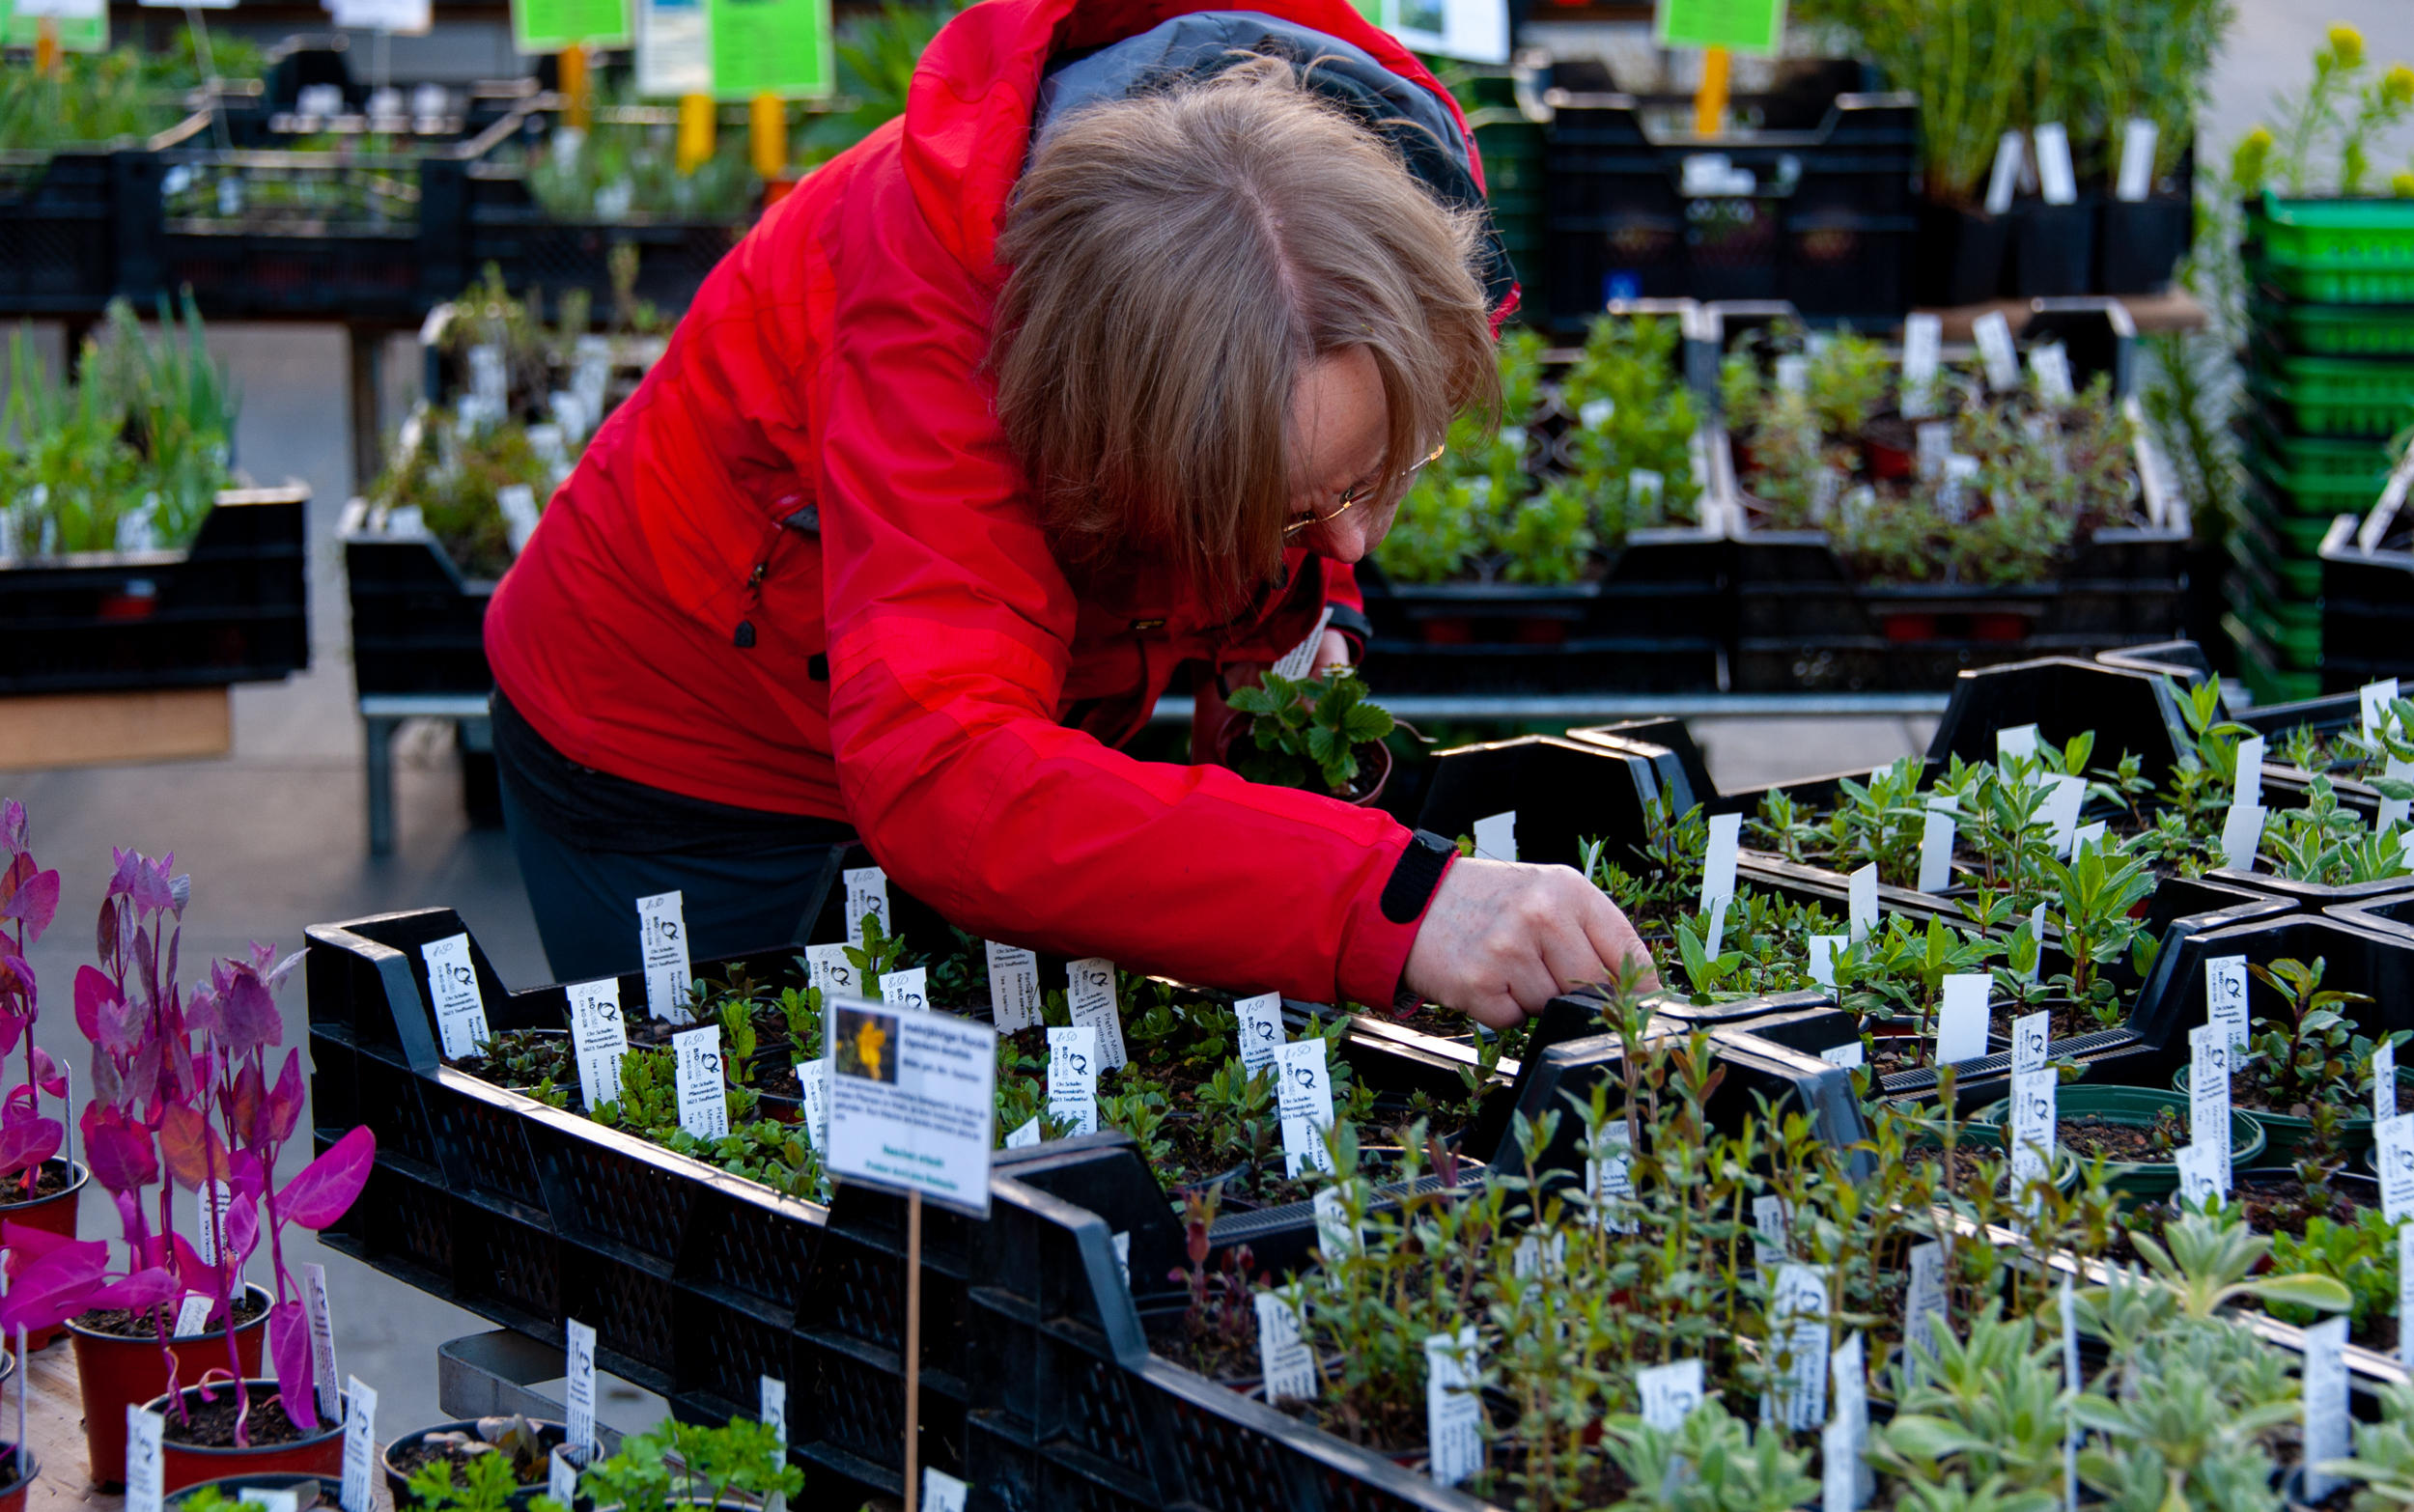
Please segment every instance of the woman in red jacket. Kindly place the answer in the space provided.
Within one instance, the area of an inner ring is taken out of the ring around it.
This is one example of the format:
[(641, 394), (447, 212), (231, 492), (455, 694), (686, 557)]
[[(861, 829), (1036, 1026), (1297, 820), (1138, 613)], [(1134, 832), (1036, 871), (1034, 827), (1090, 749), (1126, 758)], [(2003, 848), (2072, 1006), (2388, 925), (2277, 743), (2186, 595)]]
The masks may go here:
[(910, 892), (980, 936), (1245, 990), (1363, 1003), (1420, 996), (1504, 1024), (1642, 950), (1619, 911), (1571, 869), (1460, 859), (1376, 811), (1246, 782), (1221, 767), (1144, 764), (1118, 753), (1186, 661), (1207, 694), (1308, 643), (1318, 666), (1348, 659), (1361, 621), (1351, 568), (1388, 529), (1402, 490), (1458, 411), (1498, 406), (1491, 330), (1514, 300), (1463, 121), (1418, 63), (1342, 0), (1292, 0), (1252, 12), (1191, 12), (1182, 0), (982, 0), (942, 30), (917, 67), (906, 114), (807, 179), (714, 271), (649, 378), (600, 431), (498, 592), (486, 623), (506, 812), (553, 968), (574, 979), (635, 965), (634, 897), (680, 887), (697, 960), (799, 939), (854, 837)]

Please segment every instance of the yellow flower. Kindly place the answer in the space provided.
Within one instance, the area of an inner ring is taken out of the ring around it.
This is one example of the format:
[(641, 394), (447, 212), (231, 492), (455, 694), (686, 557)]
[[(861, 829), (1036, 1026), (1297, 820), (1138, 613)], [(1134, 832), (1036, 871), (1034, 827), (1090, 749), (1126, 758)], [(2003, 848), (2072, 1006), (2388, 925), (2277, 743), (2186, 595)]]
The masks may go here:
[(2386, 104), (2400, 109), (2414, 103), (2414, 69), (2400, 63), (2392, 66), (2385, 74), (2380, 85), (2381, 98)]
[(2357, 29), (2344, 24), (2335, 24), (2329, 30), (2327, 36), (2330, 48), (2339, 68), (2350, 70), (2362, 67), (2365, 58), (2364, 41)]
[(2393, 176), (2390, 184), (2391, 193), (2396, 197), (2403, 199), (2414, 199), (2414, 173), (2400, 172)]
[(2251, 191), (2260, 186), (2266, 175), (2270, 156), (2276, 145), (2273, 133), (2266, 127), (2259, 125), (2251, 129), (2233, 148), (2231, 168), (2232, 184), (2240, 192)]

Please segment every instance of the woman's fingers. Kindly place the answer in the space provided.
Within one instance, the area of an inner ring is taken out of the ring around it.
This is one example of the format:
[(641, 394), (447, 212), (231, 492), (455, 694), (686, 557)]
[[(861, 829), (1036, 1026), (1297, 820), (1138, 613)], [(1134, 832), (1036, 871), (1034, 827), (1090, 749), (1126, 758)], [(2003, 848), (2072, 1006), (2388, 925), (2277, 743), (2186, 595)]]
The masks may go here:
[(1568, 989), (1609, 980), (1629, 956), (1647, 957), (1628, 921), (1610, 900), (1571, 868), (1461, 858), (1446, 874), (1421, 925), (1402, 980), (1409, 991), (1430, 1001), (1460, 1009), (1483, 1023), (1502, 1028), (1540, 1011), (1552, 997)]

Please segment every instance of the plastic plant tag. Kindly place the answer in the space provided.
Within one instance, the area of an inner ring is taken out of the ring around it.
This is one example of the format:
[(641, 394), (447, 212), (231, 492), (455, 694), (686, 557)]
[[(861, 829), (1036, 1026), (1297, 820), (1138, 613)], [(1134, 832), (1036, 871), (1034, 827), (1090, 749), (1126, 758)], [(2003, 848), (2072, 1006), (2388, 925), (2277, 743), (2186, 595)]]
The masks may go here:
[(2253, 872), (2264, 825), (2265, 809), (2259, 805), (2243, 805), (2232, 803), (2228, 810), (2223, 828), (2222, 847), (2226, 866), (2232, 871)]
[(1952, 452), (1945, 458), (1942, 482), (1937, 498), (1937, 510), (1948, 519), (1956, 522), (1965, 521), (1971, 517), (1976, 485), (1981, 471), (1981, 462), (1978, 457)]
[(2202, 1207), (2220, 1199), (2224, 1191), (2221, 1167), (2223, 1163), (2222, 1151), (2200, 1142), (2193, 1142), (2175, 1152), (2174, 1162), (2177, 1172), (2179, 1195), (2186, 1204)]
[(784, 1445), (787, 1442), (787, 1389), (784, 1380), (765, 1374), (758, 1377), (758, 1420), (772, 1430), (776, 1442)]
[(126, 1449), (125, 1504), (126, 1512), (162, 1512), (164, 1497), (164, 1416), (131, 1403), (126, 1405)]
[(2062, 122), (2039, 123), (2034, 129), (2041, 198), (2049, 205), (2063, 206), (2074, 204), (2076, 200), (2075, 177), (2067, 133)]
[[(2397, 1230), (2397, 1253), (2399, 1264), (2398, 1319), (2414, 1318), (2414, 1225), (2400, 1225)], [(2414, 1366), (2414, 1329), (2400, 1326), (2398, 1352), (2400, 1364)]]
[(2390, 717), (2390, 705), (2400, 697), (2400, 679), (2388, 678), (2362, 685), (2358, 689), (2361, 734), (2368, 748), (2378, 749), (2378, 733)]
[(2267, 738), (2258, 735), (2240, 741), (2234, 751), (2234, 772), (2232, 804), (2261, 808), (2261, 783)]
[[(2084, 1377), (2081, 1363), (2074, 1290), (2065, 1275), (2059, 1292), (2059, 1302), (2064, 1385), (2068, 1399), (2074, 1399), (2084, 1386)], [(2077, 1451), (2078, 1434), (2075, 1421), (2066, 1414), (2063, 1450), (2064, 1470), (2064, 1507), (2074, 1512), (2077, 1504)]]
[(1116, 1070), (1127, 1063), (1116, 994), (1116, 971), (1113, 963), (1104, 958), (1087, 958), (1071, 962), (1067, 966), (1069, 1011), (1074, 1024), (1094, 1027), (1098, 1032), (1099, 1070)]
[(2190, 1063), (2190, 1130), (2192, 1142), (2215, 1151), (2220, 1159), (2221, 1191), (2230, 1190), (2231, 1051), (2223, 1026), (2208, 1024), (2189, 1030)]
[(1866, 1065), (1865, 1048), (1860, 1041), (1856, 1040), (1845, 1045), (1835, 1047), (1819, 1051), (1819, 1058), (1828, 1065), (1843, 1069), (1860, 1069)]
[(2063, 406), (2070, 404), (2075, 397), (2071, 371), (2065, 349), (2058, 343), (2048, 343), (2033, 348), (2029, 359), (2030, 372), (2040, 396), (2049, 404)]
[(2239, 955), (2205, 959), (2204, 966), (2207, 1022), (2223, 1025), (2227, 1029), (2229, 1043), (2234, 1048), (2243, 1048), (2249, 1043), (2248, 978), (2246, 956)]
[(1820, 1430), (1821, 1484), (1820, 1512), (1855, 1512), (1859, 1504), (1857, 1498), (1856, 1455), (1850, 1426), (1839, 1415), (1826, 1423)]
[(205, 1330), (212, 1305), (212, 1299), (205, 1294), (189, 1293), (182, 1299), (173, 1327), (172, 1336), (176, 1338), (187, 1338), (199, 1336)]
[(2001, 135), (1991, 171), (1983, 208), (1989, 215), (2003, 216), (2010, 210), (2025, 161), (2025, 141), (2018, 131), (2007, 131)]
[(2301, 1377), (2303, 1409), (2302, 1502), (2318, 1506), (2340, 1482), (2317, 1468), (2324, 1462), (2348, 1458), (2351, 1452), (2348, 1423), (2348, 1380), (2344, 1355), (2350, 1320), (2342, 1314), (2304, 1328)]
[(656, 1020), (683, 1024), (694, 1022), (688, 1004), (690, 975), (681, 893), (676, 890), (636, 900), (649, 1014)]
[(1836, 960), (1849, 944), (1848, 936), (1813, 935), (1809, 937), (1809, 974), (1813, 982), (1832, 989), (1836, 986), (1835, 977)]
[(2116, 182), (2116, 198), (2120, 201), (2134, 203), (2146, 200), (2150, 190), (2159, 129), (2151, 119), (2138, 117), (2127, 120), (2124, 125), (2122, 149)]
[(1732, 898), (1722, 896), (1712, 900), (1705, 931), (1704, 949), (1707, 956), (1714, 959), (1721, 953), (1725, 917)]
[(1009, 1149), (1023, 1148), (1036, 1145), (1042, 1142), (1041, 1119), (1037, 1114), (1005, 1135), (1004, 1146)]
[(2397, 1116), (2397, 1083), (2394, 1044), (2383, 1042), (2374, 1049), (2371, 1061), (2372, 1087), (2373, 1116), (2377, 1123)]
[(1856, 869), (1848, 878), (1848, 926), (1850, 941), (1856, 944), (1867, 938), (1876, 928), (1878, 921), (1878, 873), (1876, 864), (1872, 862)]
[[(539, 521), (540, 516), (533, 490), (529, 485), (506, 485), (497, 490), (496, 504), (506, 522), (511, 552), (515, 557), (523, 550)], [(559, 450), (559, 428), (554, 428), (555, 449)], [(529, 427), (531, 436), (541, 428)]]
[(679, 1121), (683, 1130), (700, 1139), (720, 1139), (729, 1133), (719, 1023), (712, 1023), (672, 1036)]
[(2108, 845), (2108, 822), (2098, 821), (2080, 826), (2074, 836), (2073, 856), (2092, 846), (2100, 852)]
[(1512, 1256), (1512, 1273), (1520, 1278), (1534, 1278), (1564, 1275), (1565, 1258), (1565, 1233), (1555, 1231), (1550, 1234), (1547, 1246), (1530, 1230), (1520, 1237)]
[(2020, 364), (2006, 317), (1999, 311), (1990, 311), (1974, 322), (1973, 334), (1979, 349), (1988, 388), (1998, 394), (2018, 393), (2022, 383)]
[(2386, 1218), (2394, 1224), (2414, 1217), (2414, 1112), (2373, 1125), (2375, 1151), (2373, 1163), (2380, 1180), (2382, 1205)]
[(1817, 1427), (1826, 1416), (1826, 1386), (1831, 1350), (1825, 1268), (1789, 1262), (1779, 1270), (1769, 1304), (1772, 1354), (1783, 1358), (1764, 1415), (1796, 1432)]
[(1593, 1204), (1596, 1225), (1613, 1233), (1632, 1233), (1639, 1227), (1639, 1219), (1623, 1215), (1623, 1204), (1634, 1196), (1631, 1169), (1632, 1131), (1621, 1115), (1600, 1130), (1600, 1142), (1586, 1161), (1586, 1187)]
[(1785, 354), (1775, 359), (1774, 378), (1777, 391), (1782, 394), (1800, 395), (1807, 390), (1809, 375), (1809, 357), (1804, 354)]
[(2040, 1072), (2046, 1070), (2050, 1036), (2050, 1015), (2046, 1010), (2015, 1018), (2012, 1027), (2011, 1069), (2015, 1075), (2026, 1072)]
[(1919, 420), (1933, 410), (1933, 387), (1941, 365), (1942, 321), (1935, 314), (1916, 313), (1905, 317), (1899, 385), (1900, 392), (1899, 408), (1905, 418)]
[(1333, 609), (1329, 604), (1323, 607), (1313, 628), (1305, 638), (1274, 662), (1271, 669), (1274, 675), (1292, 681), (1304, 680), (1311, 674), (1323, 635), (1332, 621)]
[(606, 978), (569, 987), (573, 1042), (578, 1067), (582, 1101), (590, 1113), (604, 1104), (618, 1100), (620, 1089), (620, 1066), (628, 1046), (620, 1009), (617, 978)]
[(548, 1458), (547, 1474), (547, 1495), (565, 1508), (575, 1506), (579, 1469), (573, 1457), (577, 1451), (569, 1443), (553, 1446)]
[(1259, 1361), (1268, 1404), (1286, 1399), (1313, 1400), (1318, 1394), (1316, 1367), (1303, 1335), (1303, 1303), (1277, 1291), (1262, 1290), (1253, 1295)]
[(1859, 1506), (1874, 1488), (1874, 1476), (1862, 1458), (1868, 1435), (1868, 1407), (1866, 1338), (1858, 1330), (1829, 1357), (1835, 1403), (1832, 1422), (1847, 1430), (1847, 1464), (1851, 1467), (1852, 1505)]
[(831, 1064), (827, 1055), (797, 1066), (796, 1071), (800, 1084), (802, 1116), (808, 1142), (816, 1151), (826, 1150), (828, 1145), (828, 1094)]
[(2075, 842), (2080, 812), (2086, 797), (2087, 779), (2078, 774), (2058, 774), (2051, 777), (2044, 801), (2040, 807), (2039, 816), (2050, 827), (2055, 855), (2063, 859), (2070, 859)]
[(888, 1006), (914, 1009), (930, 1007), (927, 998), (927, 967), (890, 969), (882, 973), (881, 988), (882, 1001)]
[(1923, 816), (1923, 831), (1920, 849), (1918, 890), (1924, 894), (1941, 894), (1950, 882), (1956, 825), (1951, 813), (1931, 807)]
[(926, 1512), (966, 1512), (969, 1488), (968, 1483), (934, 1467), (924, 1467), (919, 1505)]
[(1326, 1041), (1313, 1037), (1280, 1047), (1277, 1053), (1277, 1097), (1286, 1176), (1295, 1177), (1307, 1167), (1331, 1173), (1333, 1167), (1322, 1135), (1335, 1120)]
[(225, 1232), (233, 1200), (232, 1188), (225, 1181), (217, 1181), (196, 1190), (196, 1218), (195, 1250), (204, 1265), (214, 1266), (218, 1261), (221, 1239)]
[(1048, 1111), (1058, 1122), (1072, 1125), (1076, 1134), (1096, 1133), (1098, 1112), (1096, 1091), (1099, 1069), (1096, 1029), (1090, 1026), (1049, 1027)]
[(1636, 1379), (1642, 1416), (1646, 1425), (1659, 1432), (1675, 1433), (1704, 1399), (1703, 1362), (1697, 1358), (1637, 1370)]
[(2000, 766), (2014, 757), (2034, 762), (2037, 758), (2039, 742), (2039, 727), (2034, 723), (1999, 729), (1996, 735), (1997, 761)]
[(1041, 993), (1036, 956), (1031, 950), (985, 941), (993, 1022), (1000, 1034), (1013, 1033), (1041, 1023)]
[(825, 1164), (833, 1177), (913, 1192), (951, 1210), (987, 1217), (995, 1138), (995, 1084), (997, 1037), (993, 1027), (947, 1014), (920, 1010), (841, 1006), (836, 1016), (836, 1055), (830, 1086), (829, 1140)]
[(1938, 1014), (1936, 1057), (1939, 1064), (1951, 1064), (1979, 1058), (1987, 1054), (1988, 1000), (1992, 979), (1989, 973), (1950, 973), (1943, 978), (1943, 1000)]
[(884, 871), (877, 867), (845, 870), (843, 874), (846, 942), (860, 947), (865, 939), (863, 922), (868, 917), (879, 918), (884, 934), (889, 930), (890, 910)]
[(2050, 1067), (2023, 1072), (2015, 1071), (2009, 1079), (2012, 1113), (2009, 1160), (2011, 1191), (2025, 1204), (2029, 1201), (2033, 1184), (2047, 1178), (2058, 1138), (2057, 1108), (2059, 1076)]
[(1709, 818), (1699, 912), (1712, 913), (1718, 902), (1734, 898), (1742, 816), (1738, 813), (1714, 815)]
[(1923, 481), (1932, 483), (1941, 480), (1945, 474), (1947, 462), (1951, 454), (1951, 429), (1948, 422), (1935, 421), (1919, 424), (1915, 430), (1915, 454), (1918, 476)]
[(567, 1443), (584, 1453), (596, 1447), (596, 1334), (593, 1328), (575, 1319), (566, 1321), (565, 1419)]
[(344, 1423), (341, 1503), (347, 1512), (373, 1512), (378, 1459), (375, 1427), (378, 1392), (353, 1377), (346, 1383), (347, 1409)]
[(1431, 1477), (1438, 1484), (1455, 1486), (1482, 1470), (1481, 1403), (1477, 1393), (1478, 1374), (1474, 1356), (1477, 1338), (1475, 1328), (1469, 1324), (1453, 1334), (1432, 1334), (1424, 1340), (1427, 1380), (1426, 1404)]
[[(1337, 1187), (1328, 1187), (1317, 1191), (1311, 1201), (1320, 1250), (1328, 1261), (1356, 1251), (1359, 1246), (1359, 1237), (1349, 1218), (1346, 1197)], [(1338, 1282), (1337, 1274), (1332, 1278)]]
[(1629, 469), (1627, 477), (1627, 491), (1629, 508), (1638, 511), (1657, 507), (1665, 497), (1665, 475), (1659, 471), (1638, 467)]
[(1783, 1262), (1786, 1256), (1788, 1234), (1788, 1211), (1783, 1197), (1773, 1194), (1763, 1194), (1753, 1198), (1754, 1242), (1756, 1262), (1762, 1270), (1771, 1270)]
[(1907, 1344), (1907, 1358), (1914, 1380), (1924, 1374), (1927, 1362), (1933, 1357), (1934, 1343), (1930, 1320), (1945, 1315), (1944, 1254), (1942, 1242), (1930, 1241), (1913, 1246), (1908, 1254), (1909, 1276), (1905, 1294), (1903, 1334)]
[(341, 1414), (337, 1355), (331, 1324), (331, 1309), (323, 1264), (311, 1263), (300, 1267), (306, 1321), (311, 1336), (315, 1404), (323, 1420), (335, 1421)]
[(1580, 406), (1578, 417), (1580, 425), (1586, 430), (1597, 430), (1606, 425), (1615, 412), (1614, 400), (1605, 397), (1587, 400)]
[(860, 974), (857, 967), (846, 956), (847, 945), (833, 943), (807, 947), (805, 952), (808, 971), (808, 985), (822, 992), (826, 998), (834, 995), (856, 996), (860, 994)]
[(1515, 833), (1516, 815), (1514, 810), (1477, 819), (1473, 827), (1475, 857), (1512, 862), (1518, 859)]
[(298, 1491), (295, 1489), (278, 1489), (255, 1486), (243, 1486), (237, 1489), (241, 1502), (257, 1505), (264, 1512), (302, 1512), (299, 1503)]
[(1272, 993), (1237, 999), (1233, 1005), (1238, 1025), (1239, 1053), (1245, 1069), (1253, 1074), (1265, 1071), (1274, 1065), (1278, 1050), (1285, 1043), (1281, 996)]
[(469, 951), (469, 938), (465, 933), (425, 944), (422, 953), (443, 1054), (448, 1060), (474, 1056), (478, 1046), (491, 1037)]

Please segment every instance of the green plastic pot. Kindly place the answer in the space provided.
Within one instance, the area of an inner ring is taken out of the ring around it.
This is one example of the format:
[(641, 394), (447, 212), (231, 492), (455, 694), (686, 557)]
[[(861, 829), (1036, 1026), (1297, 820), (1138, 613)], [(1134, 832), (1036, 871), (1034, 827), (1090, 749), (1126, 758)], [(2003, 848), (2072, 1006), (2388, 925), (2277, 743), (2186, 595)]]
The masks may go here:
[[(2189, 1109), (2187, 1098), (2178, 1093), (2147, 1088), (2104, 1086), (2077, 1083), (2058, 1088), (2057, 1118), (2092, 1115), (2107, 1123), (2139, 1128), (2150, 1127), (2164, 1109), (2175, 1111), (2184, 1122)], [(2139, 1199), (2160, 1198), (2177, 1190), (2177, 1168), (2171, 1161), (2107, 1162), (2106, 1183), (2109, 1190)], [(2232, 1108), (2231, 1141), (2232, 1169), (2244, 1168), (2264, 1153), (2267, 1137), (2256, 1115)], [(1971, 1123), (2002, 1128), (2008, 1122), (2008, 1098), (1986, 1105), (1972, 1116)]]
[[(2272, 1164), (2291, 1164), (2298, 1148), (2311, 1129), (2311, 1120), (2297, 1115), (2255, 1109), (2250, 1113), (2265, 1130), (2267, 1139), (2266, 1156)], [(2361, 1110), (2344, 1115), (2340, 1125), (2341, 1155), (2351, 1158), (2373, 1145), (2373, 1120), (2368, 1105)], [(2401, 1106), (2414, 1110), (2414, 1080), (2402, 1070), (2400, 1074), (2400, 1097)], [(2190, 1091), (2189, 1067), (2183, 1065), (2174, 1076), (2173, 1086), (2184, 1099)]]

